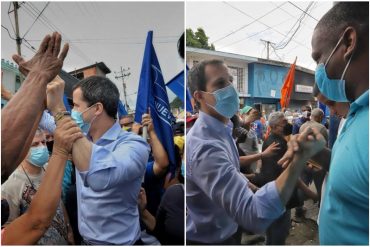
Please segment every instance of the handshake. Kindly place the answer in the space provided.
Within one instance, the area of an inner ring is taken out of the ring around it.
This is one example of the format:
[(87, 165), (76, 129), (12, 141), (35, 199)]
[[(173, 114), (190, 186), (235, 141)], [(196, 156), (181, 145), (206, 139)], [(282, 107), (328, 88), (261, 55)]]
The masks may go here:
[[(68, 157), (72, 150), (72, 146), (75, 141), (83, 137), (83, 134), (80, 129), (70, 116), (63, 114), (61, 118), (56, 119), (56, 129), (54, 135), (54, 141), (53, 154)], [(63, 97), (65, 82), (57, 75), (47, 86), (46, 94), (47, 104), (46, 102), (47, 107), (52, 113), (55, 118), (57, 113), (66, 111), (63, 101)]]

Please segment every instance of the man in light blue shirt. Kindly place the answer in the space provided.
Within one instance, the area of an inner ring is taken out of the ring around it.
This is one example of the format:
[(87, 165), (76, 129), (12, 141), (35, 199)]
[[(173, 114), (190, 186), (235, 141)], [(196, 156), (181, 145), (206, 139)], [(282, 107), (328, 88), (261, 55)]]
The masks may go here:
[[(76, 167), (76, 178), (79, 231), (84, 240), (84, 244), (101, 245), (132, 245), (141, 243), (140, 234), (139, 212), (137, 205), (137, 200), (150, 150), (146, 142), (138, 135), (122, 130), (116, 119), (119, 95), (117, 87), (106, 77), (92, 76), (81, 81), (74, 87), (73, 96), (73, 108), (71, 116), (79, 126), (86, 136), (73, 145), (72, 152), (73, 161)], [(53, 115), (56, 116), (58, 110), (54, 110)]]
[[(315, 74), (315, 80), (321, 94), (332, 101), (341, 102), (351, 102), (347, 119), (341, 131), (334, 144), (331, 154), (326, 149), (319, 153), (314, 159), (326, 169), (330, 163), (329, 174), (323, 199), (321, 206), (319, 222), (319, 234), (320, 244), (329, 245), (369, 245), (369, 91), (369, 2), (338, 2), (322, 18), (318, 23), (312, 36), (312, 58), (319, 64)], [(307, 152), (310, 148), (306, 146), (304, 141), (295, 142), (294, 137), (290, 146), (297, 145), (296, 151)], [(293, 155), (296, 161), (300, 155)], [(287, 157), (291, 155), (287, 151)]]
[[(206, 60), (197, 64), (190, 70), (188, 78), (188, 85), (200, 111), (199, 118), (187, 135), (186, 152), (186, 197), (188, 213), (186, 221), (186, 228), (187, 244), (240, 244), (240, 237), (237, 232), (239, 225), (247, 230), (260, 233), (265, 231), (269, 225), (285, 211), (285, 205), (288, 201), (305, 163), (300, 163), (285, 170), (278, 179), (265, 185), (254, 194), (248, 186), (248, 181), (240, 172), (238, 151), (232, 136), (232, 124), (230, 119), (237, 111), (239, 107), (238, 95), (232, 84), (232, 78), (225, 64), (219, 60)], [(326, 142), (322, 139), (311, 141), (318, 147), (324, 146)], [(310, 129), (303, 134), (309, 134)]]

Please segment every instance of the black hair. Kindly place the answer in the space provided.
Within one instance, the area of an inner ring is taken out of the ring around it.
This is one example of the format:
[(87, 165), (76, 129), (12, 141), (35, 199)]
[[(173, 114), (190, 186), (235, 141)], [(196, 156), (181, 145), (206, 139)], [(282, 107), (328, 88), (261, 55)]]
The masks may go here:
[(353, 26), (358, 33), (358, 40), (360, 48), (365, 48), (365, 46), (368, 46), (369, 22), (369, 2), (355, 2), (350, 1), (346, 2), (341, 2), (335, 3), (331, 9), (321, 18), (316, 27), (324, 28), (326, 34), (329, 39), (329, 43), (333, 45), (338, 41), (339, 35), (349, 26)]
[(185, 51), (184, 47), (185, 49), (184, 44), (184, 32), (179, 39), (177, 45), (178, 53), (181, 58), (184, 59), (184, 52)]
[[(188, 74), (188, 84), (190, 91), (190, 92), (193, 97), (194, 92), (199, 90), (200, 91), (205, 91), (206, 89), (206, 82), (205, 69), (207, 65), (221, 65), (225, 63), (221, 60), (215, 59), (211, 59), (213, 60), (204, 60), (199, 63), (195, 64), (191, 69)], [(199, 110), (200, 104), (194, 99)]]
[(109, 116), (116, 119), (117, 115), (119, 96), (119, 92), (117, 86), (109, 79), (105, 77), (99, 76), (90, 76), (80, 81), (73, 87), (73, 91), (78, 88), (80, 88), (82, 92), (84, 100), (88, 102), (88, 106), (94, 105), (99, 102), (103, 105), (104, 109)]

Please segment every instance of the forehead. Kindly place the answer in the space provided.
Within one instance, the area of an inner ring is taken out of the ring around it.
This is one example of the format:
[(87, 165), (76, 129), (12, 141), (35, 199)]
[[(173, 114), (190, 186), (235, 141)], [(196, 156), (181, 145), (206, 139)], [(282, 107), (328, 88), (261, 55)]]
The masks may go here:
[(87, 104), (88, 103), (84, 100), (83, 93), (80, 87), (76, 88), (73, 92), (73, 103), (77, 103), (79, 104), (83, 103), (83, 102)]
[(133, 122), (133, 118), (131, 117), (125, 117), (121, 118), (120, 122), (123, 123), (132, 123)]
[(214, 64), (210, 64), (205, 67), (205, 78), (207, 83), (206, 87), (209, 89), (214, 88), (221, 88), (226, 86), (228, 81), (231, 79), (227, 66), (224, 64), (218, 64), (212, 65)]
[(43, 132), (39, 132), (41, 133), (38, 133), (34, 136), (33, 141), (34, 142), (41, 142), (45, 140), (46, 138), (44, 133)]
[(327, 38), (323, 28), (316, 28), (314, 31), (311, 42), (312, 50), (311, 57), (316, 61), (318, 61), (320, 57), (323, 53), (325, 50), (326, 42), (327, 44), (326, 38)]

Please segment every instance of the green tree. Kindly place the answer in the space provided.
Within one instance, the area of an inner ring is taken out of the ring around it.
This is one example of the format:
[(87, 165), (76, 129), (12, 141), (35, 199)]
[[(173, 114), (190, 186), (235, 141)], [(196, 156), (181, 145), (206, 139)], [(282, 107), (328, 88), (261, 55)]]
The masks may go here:
[(203, 28), (197, 28), (197, 31), (194, 33), (192, 29), (188, 28), (190, 29), (186, 29), (186, 46), (211, 50), (215, 50), (215, 48), (213, 44), (209, 44), (209, 37), (207, 37), (205, 31), (204, 32)]
[(184, 105), (181, 99), (177, 97), (170, 103), (170, 105), (171, 109), (178, 108), (184, 109)]

